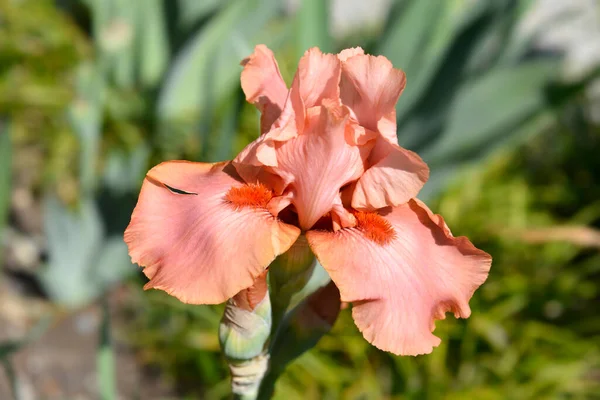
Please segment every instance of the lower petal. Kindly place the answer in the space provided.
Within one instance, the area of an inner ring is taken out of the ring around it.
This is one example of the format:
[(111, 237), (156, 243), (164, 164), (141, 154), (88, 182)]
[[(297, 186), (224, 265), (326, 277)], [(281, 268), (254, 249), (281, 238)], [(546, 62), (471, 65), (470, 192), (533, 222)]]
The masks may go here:
[(491, 256), (478, 249), (465, 237), (454, 238), (441, 218), (432, 214), (422, 203), (412, 200), (401, 206), (387, 209), (385, 213), (357, 213), (357, 227), (334, 232), (312, 231), (307, 233), (308, 242), (321, 263), (339, 288), (342, 301), (354, 303), (353, 314), (354, 320), (366, 339), (380, 349), (403, 355), (415, 355), (429, 353), (440, 343), (440, 339), (432, 334), (435, 319), (444, 319), (446, 311), (452, 311), (456, 317), (467, 318), (470, 314), (468, 302), (474, 291), (486, 280), (491, 263)]
[(129, 225), (125, 232), (125, 238), (132, 261), (145, 267), (144, 272), (150, 279), (146, 287), (164, 290), (184, 302), (196, 304), (214, 304), (223, 302), (242, 290), (251, 286), (275, 257), (288, 249), (300, 234), (297, 228), (283, 223), (269, 213), (265, 208), (272, 195), (266, 187), (259, 185), (245, 185), (229, 163), (210, 164), (174, 161), (160, 164), (149, 171), (142, 187), (138, 202)]

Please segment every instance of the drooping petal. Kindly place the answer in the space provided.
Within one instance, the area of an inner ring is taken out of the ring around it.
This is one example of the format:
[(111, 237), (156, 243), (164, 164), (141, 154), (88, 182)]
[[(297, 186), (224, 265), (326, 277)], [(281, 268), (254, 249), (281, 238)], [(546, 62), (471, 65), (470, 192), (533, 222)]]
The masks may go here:
[(125, 234), (125, 238), (132, 261), (145, 267), (144, 272), (150, 279), (146, 287), (164, 290), (184, 302), (196, 304), (213, 304), (220, 303), (251, 286), (275, 257), (288, 249), (300, 234), (299, 229), (281, 222), (267, 211), (266, 207), (273, 194), (265, 186), (244, 184), (229, 163), (208, 164), (179, 161), (161, 163), (149, 171), (142, 187), (139, 199)]
[(280, 115), (284, 105), (288, 92), (286, 85), (281, 75), (276, 61), (272, 51), (262, 44), (256, 46), (253, 54), (242, 61), (244, 68), (241, 75), (241, 85), (246, 97), (247, 102), (254, 103), (261, 113), (261, 133), (267, 132), (273, 123)]
[(466, 237), (453, 237), (441, 217), (432, 214), (425, 205), (414, 199), (403, 205), (387, 209), (385, 213), (356, 213), (357, 227), (334, 232), (308, 231), (307, 236), (311, 248), (340, 290), (342, 301), (354, 303), (353, 314), (354, 320), (366, 339), (380, 349), (403, 355), (415, 355), (428, 353), (441, 342), (433, 333), (435, 319), (444, 319), (446, 311), (452, 311), (456, 317), (467, 317), (471, 314), (468, 302), (474, 292), (486, 279), (491, 263), (490, 255), (476, 248)]
[(357, 179), (364, 171), (363, 160), (368, 153), (368, 147), (359, 147), (350, 145), (346, 142), (344, 133), (348, 115), (347, 110), (332, 101), (324, 101), (323, 105), (317, 113), (307, 116), (307, 129), (302, 135), (281, 144), (276, 148), (278, 163), (278, 167), (270, 169), (290, 182), (288, 189), (292, 192), (292, 202), (297, 210), (300, 226), (304, 229), (309, 229), (325, 214), (331, 210), (339, 194), (340, 188), (350, 182)]
[(359, 55), (347, 58), (342, 64), (342, 71), (340, 85), (342, 103), (351, 108), (359, 124), (373, 131), (378, 131), (389, 143), (397, 144), (396, 129), (395, 106), (398, 99), (406, 84), (406, 78), (404, 72), (398, 69), (394, 69), (390, 61), (383, 56)]
[(423, 160), (415, 153), (383, 140), (378, 142), (370, 156), (369, 161), (378, 156), (379, 149), (385, 146), (387, 154), (382, 156), (369, 168), (365, 172), (357, 182), (352, 195), (352, 207), (359, 210), (373, 210), (390, 206), (396, 206), (402, 204), (415, 197), (429, 178), (429, 169)]

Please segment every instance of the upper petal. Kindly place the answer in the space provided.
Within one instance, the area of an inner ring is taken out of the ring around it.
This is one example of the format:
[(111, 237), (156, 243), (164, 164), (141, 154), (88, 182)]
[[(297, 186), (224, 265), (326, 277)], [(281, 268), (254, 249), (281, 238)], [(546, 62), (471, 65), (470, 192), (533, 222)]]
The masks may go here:
[(364, 55), (364, 50), (360, 47), (353, 47), (355, 48), (350, 48), (342, 50), (337, 56), (341, 61), (345, 61), (349, 58), (358, 55)]
[(289, 140), (303, 133), (306, 128), (307, 109), (320, 105), (324, 99), (339, 99), (339, 82), (341, 70), (340, 62), (335, 55), (321, 53), (317, 47), (307, 50), (301, 59), (294, 79), (278, 117), (270, 126), (270, 130), (248, 145), (234, 160), (234, 164), (240, 174), (244, 174), (244, 165), (259, 166), (269, 166), (276, 167), (278, 163), (275, 151), (276, 143)]
[(374, 165), (367, 169), (357, 182), (352, 195), (352, 207), (361, 210), (372, 210), (402, 204), (415, 197), (429, 178), (429, 168), (417, 154), (381, 139), (377, 144), (370, 156), (369, 161), (377, 160)]
[(292, 192), (291, 202), (297, 210), (300, 226), (304, 229), (308, 229), (333, 208), (341, 188), (348, 183), (357, 179), (364, 172), (364, 165), (363, 161), (369, 150), (368, 146), (355, 146), (348, 144), (345, 138), (345, 127), (348, 120), (348, 114), (344, 107), (339, 106), (333, 101), (326, 101), (321, 108), (307, 118), (307, 129), (302, 135), (277, 145), (276, 151), (278, 162), (278, 167), (269, 169), (280, 176), (289, 183), (288, 189)]
[(231, 300), (235, 306), (247, 311), (252, 312), (268, 295), (268, 286), (267, 279), (268, 271), (266, 270), (257, 277), (253, 285), (237, 293)]
[(291, 87), (297, 86), (299, 95), (303, 103), (305, 109), (321, 105), (322, 100), (327, 99), (337, 99), (341, 96), (339, 87), (341, 68), (340, 61), (336, 55), (323, 53), (316, 47), (307, 50), (299, 62), (298, 69)]
[(406, 78), (404, 72), (398, 69), (394, 69), (390, 61), (386, 57), (356, 54), (346, 59), (342, 64), (342, 71), (340, 85), (340, 94), (342, 102), (352, 110), (359, 124), (370, 130), (377, 131), (387, 140), (391, 143), (397, 143), (395, 112), (395, 105), (406, 84)]
[(478, 249), (465, 237), (454, 238), (440, 216), (432, 214), (425, 205), (416, 200), (412, 200), (404, 205), (388, 209), (386, 215), (371, 213), (356, 213), (358, 223), (355, 228), (343, 229), (337, 232), (309, 231), (306, 236), (311, 247), (340, 290), (342, 301), (354, 303), (353, 314), (354, 320), (366, 339), (380, 349), (403, 355), (415, 355), (428, 353), (441, 342), (433, 333), (435, 319), (444, 319), (446, 311), (453, 311), (456, 317), (467, 317), (471, 314), (468, 302), (474, 291), (486, 280), (491, 263), (491, 256)]
[(251, 286), (275, 257), (288, 249), (300, 234), (298, 228), (282, 223), (265, 209), (272, 195), (265, 187), (244, 185), (229, 163), (210, 164), (174, 161), (160, 164), (149, 171), (143, 183), (139, 199), (125, 234), (125, 238), (132, 261), (145, 267), (144, 272), (150, 279), (146, 287), (164, 290), (186, 303), (201, 304), (214, 304), (223, 302), (242, 290)]
[(277, 63), (271, 50), (262, 44), (256, 46), (253, 54), (242, 61), (244, 68), (241, 75), (241, 85), (246, 97), (247, 102), (254, 103), (261, 113), (261, 133), (268, 131), (272, 124), (280, 115), (286, 99), (288, 91), (285, 83), (280, 73)]

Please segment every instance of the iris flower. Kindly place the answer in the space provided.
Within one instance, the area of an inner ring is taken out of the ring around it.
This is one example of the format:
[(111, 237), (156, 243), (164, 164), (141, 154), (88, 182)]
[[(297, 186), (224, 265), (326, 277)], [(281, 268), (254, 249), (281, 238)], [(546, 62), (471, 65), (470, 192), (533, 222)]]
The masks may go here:
[(342, 302), (352, 303), (353, 320), (366, 339), (376, 347), (402, 356), (430, 353), (441, 341), (433, 333), (435, 320), (444, 319), (446, 311), (464, 319), (470, 315), (469, 299), (488, 276), (492, 258), (464, 237), (453, 237), (445, 221), (415, 197), (428, 179), (430, 169), (418, 155), (399, 146), (397, 141), (395, 105), (406, 84), (405, 74), (384, 57), (367, 55), (359, 48), (347, 49), (336, 55), (310, 48), (301, 59), (290, 89), (286, 87), (272, 52), (262, 44), (242, 63), (241, 84), (247, 100), (261, 111), (261, 135), (233, 160), (211, 164), (183, 161), (167, 161), (149, 170), (125, 236), (132, 261), (144, 267), (144, 274), (150, 279), (145, 288), (161, 289), (188, 304), (221, 304), (262, 280), (273, 259), (301, 241), (308, 244), (339, 290)]

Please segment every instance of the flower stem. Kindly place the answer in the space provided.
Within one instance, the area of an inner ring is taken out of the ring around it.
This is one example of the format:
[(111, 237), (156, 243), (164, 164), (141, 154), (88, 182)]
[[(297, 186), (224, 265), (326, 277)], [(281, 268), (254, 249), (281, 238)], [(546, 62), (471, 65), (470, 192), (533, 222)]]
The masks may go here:
[(242, 360), (238, 361), (230, 360), (229, 365), (232, 380), (231, 385), (234, 399), (245, 400), (253, 400), (257, 399), (259, 388), (268, 368), (269, 358), (268, 354), (262, 354), (249, 360)]

